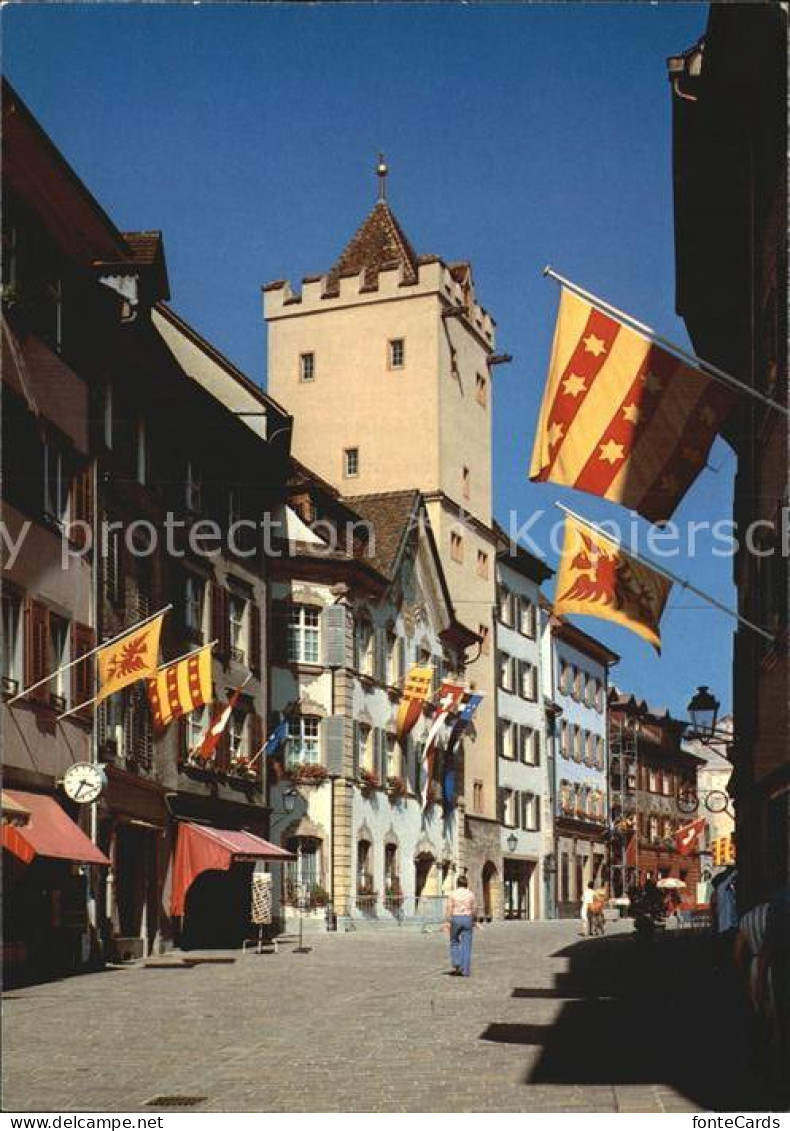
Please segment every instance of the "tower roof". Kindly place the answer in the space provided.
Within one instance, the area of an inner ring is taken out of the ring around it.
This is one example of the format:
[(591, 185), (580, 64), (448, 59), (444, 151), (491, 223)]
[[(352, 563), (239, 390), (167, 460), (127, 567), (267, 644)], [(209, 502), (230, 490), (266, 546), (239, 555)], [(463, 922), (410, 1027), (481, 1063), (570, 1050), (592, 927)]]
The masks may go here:
[(329, 273), (331, 279), (335, 280), (342, 275), (365, 272), (366, 281), (382, 270), (402, 267), (405, 282), (417, 282), (417, 256), (391, 209), (385, 200), (380, 199), (352, 237)]

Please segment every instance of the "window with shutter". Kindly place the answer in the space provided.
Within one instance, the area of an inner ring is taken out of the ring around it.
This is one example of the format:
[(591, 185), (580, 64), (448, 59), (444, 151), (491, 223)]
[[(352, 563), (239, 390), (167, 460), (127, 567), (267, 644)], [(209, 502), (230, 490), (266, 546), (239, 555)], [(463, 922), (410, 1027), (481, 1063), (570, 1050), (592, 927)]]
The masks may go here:
[(374, 743), (375, 771), (381, 783), (386, 782), (387, 772), (387, 765), (385, 735), (384, 731), (379, 728), (375, 728), (374, 733)]
[(321, 620), (323, 643), (323, 661), (326, 666), (338, 668), (345, 667), (347, 663), (346, 652), (346, 635), (347, 611), (346, 606), (338, 604), (326, 607), (321, 614)]
[(216, 654), (224, 658), (229, 655), (230, 645), (230, 633), (228, 599), (228, 590), (217, 582), (212, 582), (211, 590), (212, 637), (217, 640)]
[[(340, 777), (344, 775), (344, 744), (345, 722), (343, 716), (331, 716), (323, 720), (323, 735), (326, 763), (326, 767), (330, 775)], [(359, 768), (357, 764), (357, 745), (355, 740), (353, 757), (354, 763), (352, 770), (354, 778), (358, 776)]]
[(261, 608), (256, 604), (251, 602), (249, 610), (250, 638), (250, 654), (249, 665), (251, 670), (256, 673), (260, 673), (261, 669), (262, 655)]
[[(72, 705), (77, 705), (90, 699), (94, 692), (94, 657), (89, 658), (77, 664), (71, 669), (72, 675)], [(75, 659), (88, 653), (94, 647), (95, 637), (93, 629), (88, 626), (74, 622), (71, 627), (71, 658)], [(77, 717), (90, 718), (93, 709), (91, 705), (76, 713)]]
[(15, 694), (23, 687), (24, 673), (23, 669), (22, 614), (22, 602), (19, 596), (11, 592), (3, 592), (2, 597), (2, 633), (0, 637), (0, 648), (2, 652), (2, 691)]
[(125, 593), (123, 551), (121, 532), (119, 529), (109, 529), (109, 526), (115, 526), (119, 524), (110, 521), (106, 513), (104, 517), (105, 531), (102, 541), (102, 552), (101, 559), (103, 590), (106, 600), (118, 608), (123, 604)]
[(91, 536), (93, 517), (93, 470), (90, 464), (77, 470), (73, 478), (72, 491), (72, 524), (69, 530), (70, 541), (80, 549), (86, 546)]
[[(25, 686), (29, 686), (49, 675), (49, 611), (46, 606), (32, 598), (27, 598), (25, 605), (25, 654), (24, 658)], [(30, 692), (28, 698), (38, 702), (48, 702), (50, 689), (46, 683)]]

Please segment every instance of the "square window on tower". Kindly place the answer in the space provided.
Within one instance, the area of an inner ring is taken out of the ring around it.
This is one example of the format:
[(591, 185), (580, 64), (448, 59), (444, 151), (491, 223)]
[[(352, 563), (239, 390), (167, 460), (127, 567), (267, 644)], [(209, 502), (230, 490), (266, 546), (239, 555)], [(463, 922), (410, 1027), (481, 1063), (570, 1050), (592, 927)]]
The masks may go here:
[(315, 380), (315, 354), (312, 352), (300, 353), (300, 380), (306, 382), (311, 382)]
[(344, 477), (356, 477), (359, 473), (359, 449), (355, 447), (343, 449), (343, 471)]
[(405, 363), (405, 339), (401, 338), (391, 339), (388, 344), (388, 359), (389, 367), (394, 369), (404, 367)]
[(487, 406), (488, 393), (487, 386), (487, 378), (482, 374), (478, 373), (476, 376), (475, 392), (478, 403), (483, 407)]

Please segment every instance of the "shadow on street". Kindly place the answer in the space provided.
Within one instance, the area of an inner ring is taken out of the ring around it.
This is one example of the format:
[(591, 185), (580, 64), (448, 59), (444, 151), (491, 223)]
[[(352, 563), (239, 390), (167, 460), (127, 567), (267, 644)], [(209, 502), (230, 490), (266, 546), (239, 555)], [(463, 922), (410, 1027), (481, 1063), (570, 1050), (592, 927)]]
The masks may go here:
[(751, 1014), (737, 974), (728, 961), (719, 958), (713, 941), (708, 936), (675, 930), (645, 942), (630, 934), (580, 941), (555, 953), (570, 960), (567, 972), (557, 976), (553, 988), (521, 986), (514, 988), (512, 998), (532, 1000), (558, 999), (565, 1002), (554, 1024), (490, 1024), (480, 1036), (485, 1041), (542, 1047), (541, 1055), (523, 1083), (602, 1086), (667, 1085), (704, 1109), (724, 1112), (783, 1110), (764, 1081), (750, 1049)]

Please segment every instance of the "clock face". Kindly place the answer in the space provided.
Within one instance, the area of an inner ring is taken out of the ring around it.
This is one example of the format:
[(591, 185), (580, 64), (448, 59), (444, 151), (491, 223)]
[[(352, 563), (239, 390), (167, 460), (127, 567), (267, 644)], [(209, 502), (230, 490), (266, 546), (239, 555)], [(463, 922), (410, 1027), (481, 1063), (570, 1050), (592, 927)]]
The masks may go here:
[(82, 804), (90, 803), (96, 800), (102, 792), (106, 784), (106, 775), (104, 769), (99, 765), (88, 763), (75, 763), (66, 770), (63, 781), (64, 790), (70, 799)]
[(678, 808), (681, 812), (689, 814), (695, 812), (699, 806), (699, 801), (695, 791), (690, 789), (683, 789), (677, 795), (676, 803)]

